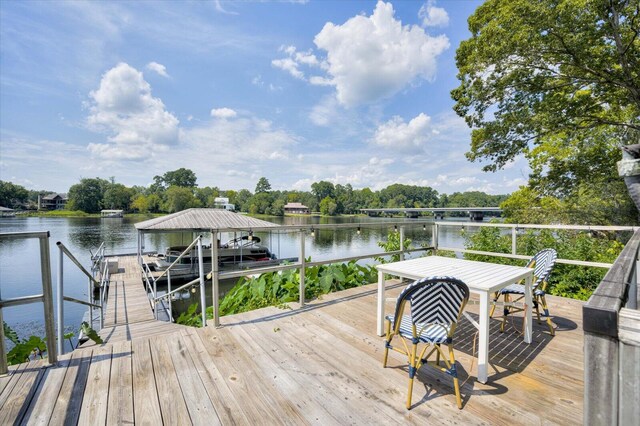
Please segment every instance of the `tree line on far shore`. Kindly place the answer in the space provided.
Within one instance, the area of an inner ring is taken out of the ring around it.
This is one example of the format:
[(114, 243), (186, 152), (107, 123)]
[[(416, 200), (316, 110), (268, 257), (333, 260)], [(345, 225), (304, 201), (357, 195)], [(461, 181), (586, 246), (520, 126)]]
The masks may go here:
[[(235, 190), (223, 190), (214, 186), (198, 187), (196, 174), (192, 170), (181, 168), (154, 177), (154, 182), (147, 187), (137, 186), (128, 187), (112, 179), (84, 178), (69, 188), (66, 210), (96, 213), (103, 209), (121, 209), (129, 213), (171, 213), (194, 207), (214, 207), (216, 197), (226, 197), (237, 211), (254, 214), (283, 215), (285, 204), (297, 202), (307, 206), (310, 210), (324, 215), (357, 214), (362, 208), (468, 207), (480, 207), (497, 206), (506, 199), (508, 195), (490, 195), (479, 191), (457, 192), (450, 194), (441, 194), (429, 187), (395, 184), (378, 191), (367, 188), (355, 189), (349, 184), (344, 185), (323, 181), (312, 183), (311, 191), (273, 190), (267, 178), (260, 178), (253, 193), (247, 189)], [(0, 181), (0, 205), (11, 208), (37, 208), (38, 195), (46, 195), (52, 191), (31, 191), (10, 182)]]

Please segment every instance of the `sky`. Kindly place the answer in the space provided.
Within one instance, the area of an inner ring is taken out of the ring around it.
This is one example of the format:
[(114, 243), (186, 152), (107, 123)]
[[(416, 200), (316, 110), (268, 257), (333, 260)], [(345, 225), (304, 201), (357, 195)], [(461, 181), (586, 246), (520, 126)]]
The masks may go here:
[(309, 190), (312, 183), (322, 180), (377, 190), (395, 183), (432, 187), (440, 193), (474, 190), (506, 195), (526, 183), (530, 170), (521, 156), (497, 173), (482, 172), (482, 163), (471, 163), (464, 157), (470, 146), (470, 129), (454, 111), (450, 91), (458, 86), (455, 52), (460, 42), (470, 37), (466, 20), (482, 2), (469, 0), (384, 1), (117, 1), (112, 2), (4, 1), (0, 1), (0, 179), (30, 188), (64, 192), (82, 178), (101, 177), (131, 186), (152, 184), (154, 176), (183, 167), (194, 170), (200, 186), (254, 190), (259, 178), (265, 176), (276, 190)]

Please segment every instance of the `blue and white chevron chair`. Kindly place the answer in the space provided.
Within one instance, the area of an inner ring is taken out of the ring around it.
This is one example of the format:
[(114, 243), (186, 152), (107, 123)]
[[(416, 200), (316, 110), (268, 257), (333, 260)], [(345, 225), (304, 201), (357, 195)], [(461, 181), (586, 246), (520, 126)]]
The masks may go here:
[[(543, 305), (542, 306), (551, 335), (555, 335), (554, 326), (550, 318), (548, 308), (545, 297), (545, 292), (548, 282), (549, 277), (555, 264), (557, 257), (557, 252), (553, 249), (543, 249), (534, 255), (526, 266), (530, 268), (534, 268), (534, 279), (532, 287), (533, 295), (533, 306), (536, 312), (538, 322), (541, 323), (541, 319), (539, 305)], [(512, 284), (495, 293), (492, 308), (490, 315), (492, 316), (495, 310), (498, 301), (501, 295), (504, 303), (503, 316), (500, 331), (504, 332), (507, 316), (516, 312), (524, 311), (524, 308), (519, 306), (520, 302), (524, 298), (525, 288), (524, 284)]]
[[(407, 356), (409, 367), (409, 387), (406, 408), (411, 409), (412, 394), (414, 377), (423, 364), (431, 366), (452, 376), (458, 408), (462, 409), (462, 405), (453, 349), (453, 337), (456, 327), (469, 296), (469, 290), (466, 284), (456, 278), (448, 277), (428, 277), (414, 282), (405, 288), (398, 297), (394, 315), (387, 315), (386, 320), (386, 337), (383, 367), (387, 366), (389, 348)], [(400, 336), (403, 347), (399, 348), (391, 345), (392, 340), (395, 335)], [(411, 315), (404, 315), (405, 305), (410, 302)], [(441, 345), (446, 345), (448, 349), (448, 358), (443, 351)], [(427, 361), (434, 352), (436, 353), (436, 361)], [(426, 344), (422, 349), (418, 354), (418, 344)], [(429, 353), (425, 356), (426, 351), (431, 347)], [(411, 343), (410, 349), (407, 341)], [(443, 363), (440, 362), (441, 354)]]

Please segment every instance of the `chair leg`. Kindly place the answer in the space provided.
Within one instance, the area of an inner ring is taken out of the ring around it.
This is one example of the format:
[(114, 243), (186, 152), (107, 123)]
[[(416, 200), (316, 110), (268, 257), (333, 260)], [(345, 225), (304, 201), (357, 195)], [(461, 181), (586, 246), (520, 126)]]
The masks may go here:
[(506, 305), (506, 304), (510, 302), (510, 297), (508, 293), (505, 293), (503, 298), (505, 305), (505, 307), (504, 307), (502, 320), (500, 328), (500, 333), (503, 333), (505, 328), (507, 317), (509, 313), (509, 309)]
[(386, 368), (388, 357), (389, 348), (391, 340), (391, 322), (388, 320), (386, 320), (386, 332), (385, 349), (383, 363), (383, 368)]
[[(460, 392), (459, 382), (457, 376), (457, 371), (453, 376), (454, 390), (455, 392), (457, 405), (459, 409), (462, 409), (461, 393)], [(451, 367), (453, 370), (455, 367), (455, 359), (454, 354), (453, 347), (450, 343), (449, 346), (449, 351)]]
[(412, 393), (415, 374), (417, 373), (416, 365), (417, 357), (417, 344), (414, 343), (412, 346), (412, 352), (409, 358), (409, 384), (407, 400), (406, 408), (411, 410)]
[(547, 318), (546, 321), (548, 325), (550, 330), (550, 334), (555, 337), (555, 329), (550, 317), (547, 304), (546, 299), (544, 295), (541, 295), (540, 298), (544, 312)]
[(494, 313), (496, 308), (496, 304), (494, 304), (498, 301), (500, 293), (499, 292), (495, 292), (492, 307), (489, 315), (490, 319), (492, 317)]
[(440, 344), (436, 344), (436, 346), (439, 348), (436, 351), (436, 365), (439, 365), (440, 363)]

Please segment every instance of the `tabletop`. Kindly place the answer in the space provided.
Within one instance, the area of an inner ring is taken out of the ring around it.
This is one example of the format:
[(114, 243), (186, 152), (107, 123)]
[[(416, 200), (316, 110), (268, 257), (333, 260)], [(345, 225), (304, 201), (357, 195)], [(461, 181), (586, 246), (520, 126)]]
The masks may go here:
[(418, 279), (430, 276), (451, 276), (461, 280), (474, 292), (491, 292), (496, 291), (511, 283), (516, 282), (529, 276), (534, 271), (530, 268), (474, 261), (436, 256), (427, 256), (419, 258), (386, 264), (376, 265), (378, 271), (411, 279)]

